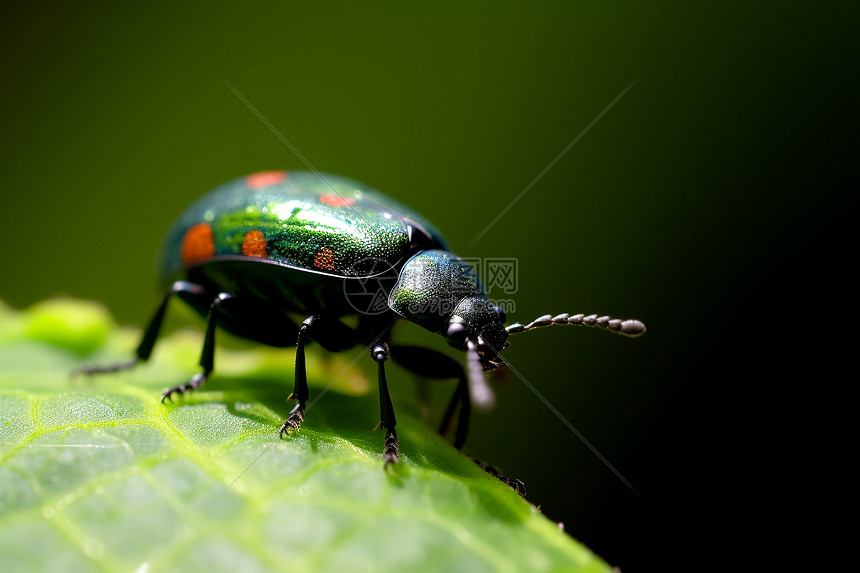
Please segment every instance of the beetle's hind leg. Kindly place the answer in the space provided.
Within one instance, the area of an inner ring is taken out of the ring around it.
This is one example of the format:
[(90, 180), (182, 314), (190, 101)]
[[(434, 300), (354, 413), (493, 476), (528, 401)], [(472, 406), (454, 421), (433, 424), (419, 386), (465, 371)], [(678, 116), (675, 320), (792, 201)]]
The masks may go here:
[(192, 304), (200, 298), (206, 296), (205, 290), (200, 285), (185, 281), (176, 281), (165, 295), (152, 318), (145, 329), (143, 337), (136, 350), (134, 359), (121, 363), (105, 365), (84, 365), (72, 371), (72, 376), (79, 375), (90, 375), (120, 371), (132, 368), (141, 362), (147, 361), (150, 357), (163, 322), (169, 300), (173, 295), (177, 295), (184, 300)]
[(214, 367), (215, 331), (217, 316), (221, 309), (221, 305), (228, 301), (235, 299), (235, 295), (228, 293), (219, 293), (211, 303), (207, 317), (207, 324), (204, 339), (204, 343), (199, 364), (203, 369), (202, 373), (195, 374), (188, 383), (169, 388), (163, 391), (162, 396), (162, 403), (165, 400), (171, 400), (171, 396), (176, 393), (180, 394), (197, 389), (206, 382)]

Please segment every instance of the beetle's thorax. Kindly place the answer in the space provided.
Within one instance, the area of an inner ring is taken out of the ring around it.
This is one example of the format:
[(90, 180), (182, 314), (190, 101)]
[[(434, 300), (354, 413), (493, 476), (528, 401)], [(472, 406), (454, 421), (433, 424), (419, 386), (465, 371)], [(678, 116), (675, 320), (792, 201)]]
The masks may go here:
[(389, 307), (403, 317), (433, 332), (443, 334), (447, 331), (453, 313), (465, 298), (477, 295), (485, 296), (483, 285), (472, 267), (464, 260), (449, 252), (441, 250), (425, 250), (411, 257), (402, 267), (398, 279), (389, 296)]
[(452, 253), (441, 250), (427, 250), (413, 256), (402, 267), (397, 283), (389, 295), (389, 306), (402, 317), (444, 337), (452, 347), (465, 351), (467, 338), (476, 344), (482, 356), (486, 358), (485, 367), (491, 367), (491, 361), (504, 346), (507, 336), (498, 308), (487, 299), (483, 284), (474, 269), (465, 261)]

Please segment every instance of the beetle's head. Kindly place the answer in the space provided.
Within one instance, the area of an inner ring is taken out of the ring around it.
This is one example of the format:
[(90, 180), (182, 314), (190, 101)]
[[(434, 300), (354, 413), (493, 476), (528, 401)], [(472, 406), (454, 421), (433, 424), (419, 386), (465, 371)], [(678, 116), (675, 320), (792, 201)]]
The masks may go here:
[(462, 299), (453, 312), (448, 323), (447, 329), (444, 335), (449, 345), (459, 350), (470, 351), (470, 342), (479, 356), (482, 370), (491, 370), (505, 365), (504, 361), (497, 354), (509, 344), (506, 342), (508, 334), (504, 327), (504, 323), (506, 318), (504, 310), (489, 301), (483, 295), (474, 295)]
[(415, 254), (403, 265), (397, 283), (389, 294), (389, 307), (400, 316), (444, 337), (449, 345), (467, 353), (467, 374), (472, 404), (479, 409), (492, 407), (493, 396), (484, 376), (484, 371), (495, 369), (506, 364), (497, 354), (505, 347), (508, 334), (504, 327), (505, 315), (501, 309), (487, 300), (486, 292), (474, 268), (466, 261), (446, 251), (430, 250)]

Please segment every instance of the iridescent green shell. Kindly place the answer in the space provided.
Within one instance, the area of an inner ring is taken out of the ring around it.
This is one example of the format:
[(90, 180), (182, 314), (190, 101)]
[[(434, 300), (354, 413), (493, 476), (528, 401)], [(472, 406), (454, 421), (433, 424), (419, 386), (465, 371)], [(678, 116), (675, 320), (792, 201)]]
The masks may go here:
[(416, 252), (427, 249), (448, 249), (445, 241), (431, 223), (410, 209), (362, 183), (341, 176), (300, 171), (259, 173), (224, 184), (204, 196), (188, 208), (165, 235), (160, 258), (161, 281), (167, 283), (184, 275), (188, 269), (220, 261), (240, 260), (265, 262), (295, 270), (337, 277), (367, 276), (370, 267), (362, 262), (371, 259), (382, 259), (397, 269)]
[[(448, 328), (451, 315), (464, 299), (476, 297), (486, 301), (486, 290), (475, 270), (464, 260), (444, 250), (428, 250), (415, 255), (402, 267), (396, 284), (390, 292), (388, 303), (389, 307), (401, 316), (433, 332), (442, 333)], [(493, 311), (494, 318), (498, 321), (498, 315)]]

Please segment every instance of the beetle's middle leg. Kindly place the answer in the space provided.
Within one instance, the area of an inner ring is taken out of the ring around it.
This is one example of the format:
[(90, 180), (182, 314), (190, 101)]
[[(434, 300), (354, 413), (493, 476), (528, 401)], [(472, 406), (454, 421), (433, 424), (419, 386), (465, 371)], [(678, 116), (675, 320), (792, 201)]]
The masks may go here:
[(319, 315), (315, 315), (305, 319), (299, 328), (296, 350), (295, 373), (295, 382), (294, 389), (288, 398), (298, 400), (298, 404), (293, 408), (279, 431), (280, 437), (292, 430), (298, 431), (303, 420), (309, 397), (309, 392), (307, 380), (305, 356), (305, 345), (312, 339), (328, 351), (337, 352), (350, 348), (356, 344), (357, 338), (354, 330), (336, 319), (329, 319)]

